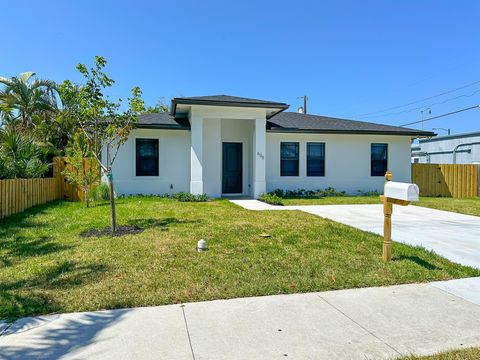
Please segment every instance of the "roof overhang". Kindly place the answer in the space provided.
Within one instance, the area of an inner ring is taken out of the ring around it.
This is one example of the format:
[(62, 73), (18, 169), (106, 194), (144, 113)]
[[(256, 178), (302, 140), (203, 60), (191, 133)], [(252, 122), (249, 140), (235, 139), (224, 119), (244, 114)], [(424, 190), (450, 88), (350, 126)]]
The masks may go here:
[(266, 118), (268, 119), (285, 110), (288, 109), (289, 105), (282, 103), (265, 103), (252, 101), (250, 102), (225, 101), (207, 100), (184, 98), (173, 98), (171, 102), (171, 115), (176, 116), (183, 116), (180, 114), (187, 114), (190, 110), (191, 106), (216, 106), (225, 107), (248, 108), (257, 108), (266, 110)]
[(407, 131), (403, 132), (399, 131), (392, 131), (370, 130), (344, 130), (322, 129), (309, 129), (287, 128), (274, 128), (266, 129), (266, 132), (273, 133), (290, 133), (313, 134), (341, 134), (364, 135), (382, 135), (409, 136), (413, 138), (428, 137), (435, 136), (436, 134), (432, 132), (424, 132), (414, 133)]

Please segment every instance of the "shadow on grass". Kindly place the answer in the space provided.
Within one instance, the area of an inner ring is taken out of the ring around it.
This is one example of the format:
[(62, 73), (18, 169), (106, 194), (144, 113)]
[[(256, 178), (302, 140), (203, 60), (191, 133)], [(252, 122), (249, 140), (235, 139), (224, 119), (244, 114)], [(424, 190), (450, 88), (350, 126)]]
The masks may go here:
[(25, 211), (0, 220), (0, 268), (10, 266), (29, 257), (46, 255), (63, 251), (72, 247), (71, 245), (60, 244), (52, 237), (48, 235), (36, 235), (38, 231), (47, 230), (52, 227), (51, 223), (39, 221), (37, 215), (45, 214), (62, 205), (63, 201), (54, 201), (49, 203), (36, 206)]
[[(27, 359), (58, 359), (66, 355), (79, 350), (93, 343), (98, 333), (118, 322), (124, 317), (129, 310), (115, 310), (90, 313), (85, 313), (79, 314), (74, 317), (57, 319), (57, 325), (60, 320), (60, 325), (53, 331), (44, 330), (39, 332), (31, 341), (16, 346), (8, 345), (3, 345), (0, 352), (0, 359), (20, 360)], [(34, 321), (32, 319), (21, 319), (22, 322)]]
[[(5, 233), (8, 227), (27, 227), (37, 226), (40, 224), (37, 222), (33, 222), (29, 217), (33, 215), (38, 215), (47, 213), (50, 210), (56, 208), (66, 202), (62, 200), (55, 200), (45, 204), (37, 205), (26, 210), (20, 213), (14, 214), (0, 220), (0, 236)], [(44, 223), (39, 225), (45, 225)]]
[(424, 268), (428, 270), (442, 270), (442, 268), (435, 265), (417, 256), (412, 256), (400, 255), (402, 256), (394, 257), (393, 260), (396, 261), (400, 261), (404, 260), (411, 261)]
[(0, 247), (2, 251), (2, 255), (0, 258), (0, 263), (3, 263), (6, 267), (12, 265), (11, 257), (16, 257), (23, 259), (33, 256), (40, 256), (65, 250), (72, 247), (71, 245), (60, 244), (54, 241), (51, 236), (42, 235), (33, 239), (23, 236), (14, 237), (10, 240), (4, 241)]
[(140, 227), (144, 229), (151, 228), (159, 228), (163, 230), (167, 230), (171, 225), (175, 225), (190, 224), (200, 223), (202, 221), (196, 220), (183, 219), (179, 219), (172, 217), (160, 219), (156, 218), (144, 218), (132, 219), (128, 221), (128, 225)]
[(41, 272), (29, 278), (19, 280), (8, 283), (6, 282), (0, 283), (0, 318), (6, 318), (10, 320), (24, 316), (39, 314), (46, 314), (56, 312), (63, 311), (62, 306), (55, 301), (49, 294), (51, 290), (68, 290), (78, 286), (96, 281), (101, 274), (106, 271), (105, 266), (97, 264), (84, 264), (80, 265), (71, 261), (64, 261), (60, 263), (46, 268)]

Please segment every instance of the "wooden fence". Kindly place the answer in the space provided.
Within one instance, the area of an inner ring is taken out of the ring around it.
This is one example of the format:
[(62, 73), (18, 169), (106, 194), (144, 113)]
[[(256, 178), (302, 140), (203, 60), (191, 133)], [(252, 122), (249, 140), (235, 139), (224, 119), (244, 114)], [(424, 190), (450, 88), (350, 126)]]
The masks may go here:
[(412, 164), (412, 181), (419, 186), (421, 195), (423, 196), (463, 198), (464, 197), (474, 197), (479, 195), (479, 166), (472, 164)]
[[(66, 167), (70, 167), (72, 166), (67, 164), (64, 157), (55, 157), (53, 165), (53, 177), (59, 179), (58, 183), (60, 194), (60, 198), (67, 200), (74, 201), (85, 201), (85, 194), (83, 190), (79, 187), (75, 185), (70, 184), (65, 178), (62, 174)], [(98, 169), (98, 165), (95, 159), (90, 158), (88, 159), (84, 159), (84, 166), (88, 171), (91, 167), (95, 167)], [(100, 173), (97, 169), (99, 181), (100, 179)]]
[(41, 204), (58, 199), (60, 195), (58, 191), (58, 180), (54, 178), (38, 178), (34, 179), (12, 179), (0, 180), (0, 218), (21, 212), (33, 206)]
[[(62, 199), (74, 201), (83, 201), (85, 196), (83, 191), (76, 186), (68, 183), (65, 179), (62, 173), (66, 166), (65, 158), (55, 157), (53, 164), (53, 178), (13, 179), (0, 180), (0, 218), (15, 214), (23, 211), (33, 206), (46, 203), (53, 200)], [(92, 159), (85, 159), (90, 166), (95, 166)]]

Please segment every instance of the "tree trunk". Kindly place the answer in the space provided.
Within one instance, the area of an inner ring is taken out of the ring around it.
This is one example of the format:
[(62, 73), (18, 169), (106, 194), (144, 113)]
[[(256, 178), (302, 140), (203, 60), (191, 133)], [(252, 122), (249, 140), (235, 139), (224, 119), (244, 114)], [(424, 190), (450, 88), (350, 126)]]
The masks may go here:
[(116, 208), (113, 183), (113, 178), (111, 172), (107, 174), (109, 186), (110, 193), (110, 197), (111, 217), (111, 226), (112, 232), (116, 232)]
[(90, 202), (90, 190), (88, 186), (85, 190), (85, 195), (86, 207), (89, 208)]
[(90, 200), (89, 195), (90, 191), (90, 187), (89, 180), (87, 182), (87, 172), (85, 160), (85, 156), (86, 155), (82, 154), (82, 168), (83, 176), (82, 181), (85, 187), (84, 192), (85, 190), (85, 195), (86, 207), (89, 208)]

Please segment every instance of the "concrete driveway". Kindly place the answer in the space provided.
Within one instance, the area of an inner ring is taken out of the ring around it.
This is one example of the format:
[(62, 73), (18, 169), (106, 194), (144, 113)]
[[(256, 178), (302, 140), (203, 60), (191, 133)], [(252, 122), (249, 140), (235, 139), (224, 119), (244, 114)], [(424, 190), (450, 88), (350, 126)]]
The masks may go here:
[[(474, 267), (480, 268), (480, 217), (466, 215), (416, 206), (402, 206), (394, 205), (392, 217), (392, 240), (415, 246), (421, 246), (438, 254), (454, 262)], [(383, 204), (373, 205), (340, 205), (306, 206), (293, 207), (306, 212), (326, 218), (367, 231), (383, 235)]]
[[(392, 217), (392, 240), (415, 246), (421, 246), (438, 254), (454, 262), (465, 265), (480, 268), (480, 217), (473, 216), (415, 206), (402, 206), (394, 205)], [(236, 204), (250, 210), (299, 210), (357, 228), (366, 231), (372, 232), (383, 236), (383, 204), (363, 205), (313, 205), (291, 206), (272, 206), (256, 200), (231, 200)]]

